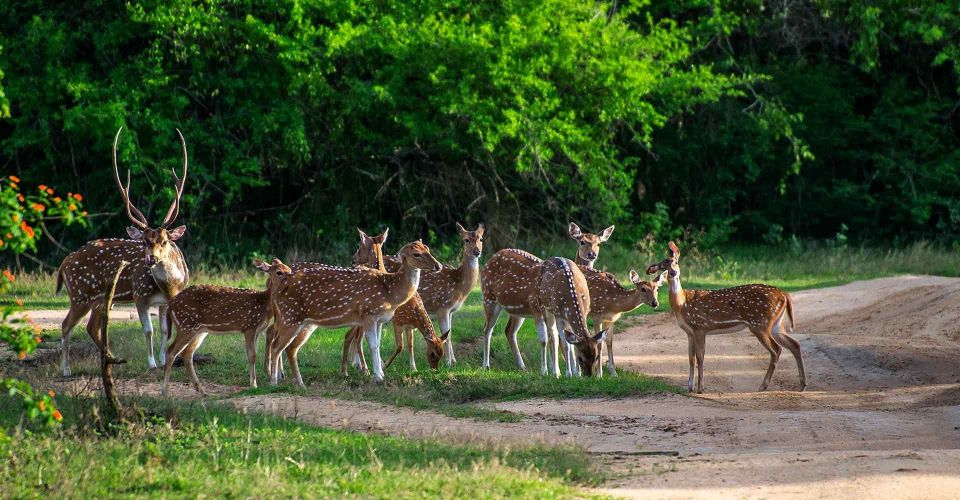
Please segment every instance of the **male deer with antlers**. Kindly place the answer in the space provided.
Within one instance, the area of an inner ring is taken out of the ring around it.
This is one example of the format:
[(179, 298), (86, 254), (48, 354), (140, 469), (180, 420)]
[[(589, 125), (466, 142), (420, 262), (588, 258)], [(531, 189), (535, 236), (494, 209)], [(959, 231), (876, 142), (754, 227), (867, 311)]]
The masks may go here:
[(658, 271), (666, 271), (670, 285), (670, 304), (678, 325), (687, 333), (689, 366), (688, 390), (694, 391), (694, 358), (697, 365), (696, 393), (703, 393), (703, 364), (705, 349), (705, 337), (709, 335), (738, 332), (746, 328), (753, 333), (770, 354), (770, 361), (759, 391), (765, 391), (773, 374), (783, 346), (790, 350), (798, 365), (801, 392), (807, 384), (799, 343), (787, 334), (784, 327), (784, 318), (789, 317), (792, 331), (794, 324), (794, 308), (791, 295), (777, 288), (762, 284), (754, 284), (716, 290), (684, 290), (680, 284), (679, 249), (671, 240), (667, 259), (648, 267), (647, 273), (652, 274)]
[[(122, 127), (116, 133), (113, 145), (114, 177), (126, 208), (127, 215), (133, 225), (126, 229), (131, 239), (103, 239), (92, 241), (67, 256), (57, 270), (57, 292), (65, 285), (70, 301), (70, 308), (62, 324), (62, 372), (65, 377), (70, 376), (69, 359), (69, 339), (74, 326), (88, 312), (92, 311), (87, 324), (87, 332), (99, 347), (104, 294), (112, 282), (117, 265), (124, 260), (132, 263), (122, 271), (113, 300), (117, 303), (131, 302), (135, 304), (147, 344), (147, 361), (150, 368), (157, 368), (152, 340), (153, 329), (149, 314), (150, 306), (159, 305), (161, 319), (168, 302), (188, 284), (189, 272), (181, 251), (174, 242), (184, 235), (185, 226), (168, 229), (178, 216), (188, 165), (186, 144), (181, 133), (177, 130), (183, 153), (182, 177), (173, 174), (175, 185), (175, 197), (158, 229), (150, 228), (145, 216), (130, 200), (130, 173), (128, 169), (126, 187), (121, 183), (117, 162), (117, 145)], [(169, 328), (162, 320), (160, 324), (162, 341), (165, 347)], [(161, 348), (161, 363), (165, 362), (165, 352)]]
[(395, 274), (372, 269), (324, 267), (295, 273), (273, 299), (276, 331), (270, 351), (269, 370), (272, 385), (277, 383), (279, 355), (285, 350), (295, 380), (300, 386), (304, 386), (297, 362), (297, 352), (317, 327), (334, 328), (345, 326), (361, 326), (366, 336), (371, 350), (373, 375), (378, 382), (384, 379), (379, 349), (382, 324), (392, 318), (398, 307), (412, 298), (418, 286), (421, 270), (439, 270), (440, 265), (421, 241), (406, 244), (400, 252), (401, 267)]
[(169, 324), (175, 329), (176, 335), (172, 343), (167, 347), (162, 394), (166, 396), (172, 366), (176, 358), (182, 355), (194, 388), (200, 393), (205, 394), (194, 369), (193, 356), (209, 333), (225, 333), (238, 332), (243, 333), (248, 360), (249, 382), (251, 387), (257, 388), (256, 365), (256, 339), (272, 318), (270, 299), (273, 293), (281, 288), (292, 273), (291, 269), (275, 258), (270, 265), (256, 258), (253, 265), (268, 275), (266, 290), (257, 290), (210, 285), (193, 285), (182, 291), (170, 302), (167, 311)]

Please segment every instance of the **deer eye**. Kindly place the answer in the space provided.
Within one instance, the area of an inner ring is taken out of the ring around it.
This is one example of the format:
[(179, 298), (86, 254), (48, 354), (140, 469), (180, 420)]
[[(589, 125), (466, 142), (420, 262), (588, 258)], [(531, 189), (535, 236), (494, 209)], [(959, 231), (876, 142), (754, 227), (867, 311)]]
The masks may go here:
[(276, 271), (276, 275), (278, 276), (282, 276), (283, 272), (281, 271)]
[(412, 255), (416, 258), (421, 258), (422, 256), (422, 254), (418, 253), (416, 253)]
[(469, 243), (469, 239), (465, 239), (467, 238), (463, 239), (464, 244), (465, 243)]

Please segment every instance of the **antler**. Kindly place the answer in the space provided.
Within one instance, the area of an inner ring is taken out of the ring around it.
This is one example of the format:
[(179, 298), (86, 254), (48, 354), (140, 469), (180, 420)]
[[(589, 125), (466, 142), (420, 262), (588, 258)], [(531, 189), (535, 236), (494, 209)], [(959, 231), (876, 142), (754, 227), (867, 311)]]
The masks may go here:
[(122, 185), (119, 174), (117, 160), (117, 147), (119, 136), (122, 130), (122, 125), (117, 131), (113, 145), (113, 164), (116, 183), (123, 199), (126, 207), (127, 214), (133, 224), (145, 230), (149, 225), (145, 217), (140, 210), (135, 207), (130, 200), (129, 196), (130, 178), (130, 173), (129, 168), (127, 174), (127, 181), (126, 188)]
[(180, 199), (182, 195), (184, 185), (187, 174), (188, 162), (187, 149), (184, 138), (180, 130), (176, 129), (181, 143), (183, 156), (183, 170), (182, 177), (178, 177), (175, 171), (172, 168), (172, 173), (175, 180), (175, 185), (176, 192), (175, 197), (160, 227), (164, 229), (174, 222), (178, 216)]

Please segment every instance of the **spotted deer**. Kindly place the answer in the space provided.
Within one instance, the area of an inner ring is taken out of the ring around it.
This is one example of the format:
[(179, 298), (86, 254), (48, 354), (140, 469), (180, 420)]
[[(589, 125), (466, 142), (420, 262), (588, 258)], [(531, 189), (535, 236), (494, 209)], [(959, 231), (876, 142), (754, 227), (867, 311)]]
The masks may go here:
[[(613, 325), (624, 313), (629, 312), (644, 304), (648, 304), (651, 308), (655, 309), (660, 305), (657, 296), (659, 288), (665, 280), (667, 273), (662, 273), (653, 281), (643, 281), (636, 271), (631, 270), (628, 277), (635, 287), (630, 289), (626, 288), (610, 273), (596, 271), (582, 266), (580, 268), (587, 282), (590, 299), (590, 312), (589, 317), (594, 323), (596, 332), (606, 331), (605, 341), (607, 354), (607, 365), (611, 376), (617, 376), (615, 368), (613, 350)], [(598, 375), (602, 375), (602, 363), (599, 369)], [(601, 345), (601, 357), (603, 349)]]
[[(482, 368), (490, 369), (490, 347), (493, 330), (501, 313), (506, 312), (509, 316), (508, 327), (505, 331), (518, 367), (527, 370), (517, 343), (516, 336), (524, 318), (533, 318), (536, 323), (536, 329), (541, 346), (541, 374), (548, 375), (547, 352), (550, 335), (543, 317), (539, 301), (539, 284), (541, 268), (543, 261), (530, 253), (516, 249), (504, 249), (495, 253), (484, 266), (481, 272), (481, 287), (484, 311), (484, 349)], [(554, 364), (555, 375), (559, 376), (559, 368)]]
[(373, 376), (378, 381), (384, 380), (383, 369), (379, 350), (382, 325), (393, 317), (398, 307), (412, 298), (419, 284), (421, 270), (439, 270), (440, 264), (430, 253), (429, 248), (419, 241), (406, 244), (398, 254), (401, 262), (399, 270), (394, 273), (356, 267), (342, 268), (330, 266), (297, 272), (289, 278), (286, 286), (277, 292), (273, 298), (276, 331), (268, 365), (272, 384), (277, 384), (279, 355), (285, 350), (295, 383), (304, 386), (297, 362), (297, 352), (317, 327), (336, 328), (346, 326), (362, 326), (371, 351)]
[[(543, 262), (540, 269), (538, 297), (544, 321), (551, 332), (553, 361), (555, 373), (558, 373), (557, 363), (558, 329), (562, 330), (563, 339), (568, 350), (567, 357), (567, 375), (599, 375), (601, 363), (600, 346), (609, 332), (601, 330), (595, 335), (591, 335), (586, 322), (591, 309), (591, 298), (586, 278), (581, 270), (574, 262), (562, 257), (553, 257)], [(570, 359), (576, 359), (576, 364), (572, 363)]]
[(438, 319), (441, 331), (446, 332), (446, 364), (451, 367), (456, 361), (452, 339), (449, 335), (452, 329), (452, 315), (461, 308), (479, 279), (480, 272), (479, 261), (483, 246), (484, 225), (480, 223), (474, 231), (469, 231), (456, 222), (456, 228), (463, 243), (463, 249), (460, 265), (456, 267), (444, 265), (440, 272), (423, 274), (418, 292), (428, 313)]
[(599, 235), (590, 233), (583, 233), (577, 223), (569, 222), (568, 232), (571, 238), (577, 241), (579, 245), (575, 260), (576, 264), (592, 269), (599, 254), (600, 245), (608, 240), (612, 234), (615, 226), (611, 226), (603, 230)]
[[(154, 359), (153, 332), (149, 312), (150, 306), (159, 305), (161, 318), (165, 316), (166, 304), (189, 283), (189, 271), (183, 256), (175, 241), (183, 237), (186, 227), (169, 228), (177, 218), (188, 167), (187, 148), (182, 134), (177, 130), (183, 154), (182, 173), (179, 178), (174, 171), (175, 194), (174, 199), (159, 227), (151, 228), (145, 216), (130, 200), (130, 173), (128, 169), (126, 187), (121, 182), (117, 162), (117, 146), (122, 127), (116, 133), (113, 145), (113, 160), (114, 178), (126, 208), (127, 215), (133, 225), (126, 229), (130, 239), (101, 239), (92, 241), (65, 257), (57, 271), (57, 293), (65, 286), (71, 303), (62, 325), (62, 372), (65, 377), (72, 375), (69, 366), (69, 345), (70, 335), (77, 322), (88, 312), (92, 311), (87, 324), (87, 332), (99, 347), (103, 312), (102, 308), (105, 292), (112, 282), (117, 267), (122, 260), (132, 262), (123, 271), (118, 281), (114, 298), (115, 303), (134, 303), (143, 329), (147, 347), (147, 362), (150, 369), (158, 367)], [(169, 334), (168, 325), (162, 320), (160, 326), (162, 342), (165, 347)], [(161, 363), (165, 363), (165, 351), (161, 348), (160, 355)]]
[(737, 332), (748, 328), (770, 354), (770, 361), (759, 391), (765, 391), (775, 369), (783, 346), (791, 352), (797, 362), (801, 392), (806, 386), (805, 372), (799, 343), (788, 335), (784, 327), (784, 318), (789, 317), (792, 331), (794, 327), (794, 308), (791, 295), (777, 288), (762, 284), (753, 284), (715, 290), (684, 290), (680, 284), (679, 249), (671, 240), (667, 259), (648, 267), (647, 273), (652, 274), (659, 271), (666, 271), (670, 286), (670, 305), (679, 327), (687, 333), (689, 368), (688, 389), (692, 392), (694, 388), (694, 359), (697, 367), (696, 393), (703, 393), (703, 364), (706, 336), (711, 335)]
[(257, 388), (256, 365), (256, 339), (272, 318), (270, 303), (271, 293), (284, 285), (293, 271), (276, 258), (269, 264), (255, 258), (253, 265), (268, 275), (267, 289), (258, 290), (210, 285), (196, 285), (188, 287), (171, 300), (167, 308), (168, 322), (177, 334), (167, 348), (162, 389), (162, 394), (166, 397), (172, 365), (178, 356), (182, 356), (194, 387), (200, 394), (204, 393), (194, 368), (193, 355), (209, 333), (220, 334), (238, 332), (243, 334), (247, 354), (250, 387)]
[[(388, 368), (394, 360), (403, 350), (405, 345), (409, 351), (409, 362), (411, 371), (416, 371), (413, 338), (414, 329), (419, 330), (426, 343), (428, 363), (432, 369), (437, 369), (444, 352), (444, 343), (449, 337), (449, 329), (441, 336), (437, 336), (432, 322), (419, 293), (427, 276), (438, 273), (422, 273), (418, 290), (408, 302), (397, 308), (392, 320), (396, 349), (385, 364), (384, 369)], [(387, 230), (377, 237), (370, 237), (358, 230), (362, 239), (353, 258), (354, 265), (363, 265), (386, 272), (382, 246), (387, 237)], [(341, 373), (346, 374), (346, 362), (351, 343), (355, 345), (353, 351), (358, 353), (362, 365), (363, 359), (361, 345), (362, 329), (355, 327), (348, 332), (344, 345), (341, 367)], [(391, 261), (391, 270), (395, 272), (399, 267), (399, 263), (395, 264)]]

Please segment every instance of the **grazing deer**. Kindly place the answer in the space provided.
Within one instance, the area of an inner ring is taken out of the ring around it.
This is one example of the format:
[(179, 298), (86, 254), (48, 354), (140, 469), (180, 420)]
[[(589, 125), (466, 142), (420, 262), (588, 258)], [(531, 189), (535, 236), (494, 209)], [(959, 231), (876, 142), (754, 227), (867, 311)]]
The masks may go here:
[(648, 267), (647, 273), (652, 274), (658, 271), (667, 271), (670, 287), (670, 304), (678, 324), (687, 334), (689, 367), (688, 390), (694, 391), (694, 358), (697, 364), (697, 376), (696, 393), (702, 393), (703, 363), (705, 348), (705, 337), (709, 335), (738, 332), (746, 328), (750, 330), (770, 353), (770, 361), (759, 391), (765, 391), (774, 371), (783, 346), (790, 350), (798, 365), (801, 392), (806, 387), (806, 378), (799, 343), (785, 332), (783, 321), (785, 316), (789, 317), (792, 331), (794, 327), (794, 308), (791, 295), (777, 288), (762, 284), (752, 284), (716, 290), (683, 290), (680, 282), (679, 249), (672, 240), (669, 244), (669, 258)]
[(475, 231), (468, 231), (456, 222), (456, 228), (464, 244), (461, 262), (458, 267), (444, 266), (439, 272), (423, 274), (418, 292), (427, 311), (439, 321), (441, 331), (445, 332), (446, 342), (446, 366), (452, 366), (456, 361), (453, 348), (453, 342), (449, 334), (452, 328), (452, 315), (461, 308), (479, 279), (479, 259), (482, 253), (484, 229), (483, 224), (479, 224)]
[(605, 229), (598, 235), (590, 233), (583, 233), (577, 224), (570, 222), (568, 229), (569, 236), (577, 241), (579, 245), (575, 261), (578, 265), (593, 269), (595, 261), (598, 258), (600, 245), (608, 240), (612, 234), (615, 226), (611, 226)]
[(166, 396), (171, 370), (175, 359), (182, 355), (194, 388), (203, 395), (204, 393), (194, 368), (193, 355), (209, 333), (222, 333), (239, 332), (243, 333), (247, 355), (250, 386), (256, 388), (257, 384), (255, 365), (256, 361), (256, 339), (272, 318), (270, 299), (273, 292), (283, 286), (293, 271), (276, 258), (270, 264), (254, 259), (254, 265), (269, 276), (266, 290), (257, 290), (210, 285), (193, 285), (180, 292), (168, 305), (167, 312), (169, 324), (176, 329), (176, 336), (167, 349), (162, 394)]
[(440, 264), (430, 253), (429, 248), (419, 241), (405, 245), (398, 254), (401, 261), (400, 269), (394, 273), (362, 268), (338, 268), (330, 266), (295, 273), (284, 288), (278, 291), (273, 298), (276, 331), (270, 351), (269, 370), (272, 385), (277, 383), (279, 355), (285, 350), (295, 380), (300, 386), (304, 386), (297, 362), (298, 350), (317, 327), (332, 328), (347, 326), (361, 326), (366, 336), (371, 351), (373, 375), (378, 382), (384, 379), (379, 347), (382, 325), (393, 317), (398, 307), (412, 298), (419, 284), (421, 270), (439, 270)]
[[(542, 260), (524, 251), (515, 249), (504, 249), (495, 253), (484, 266), (481, 272), (481, 286), (485, 319), (484, 328), (484, 350), (482, 368), (490, 369), (490, 346), (493, 330), (501, 313), (505, 311), (509, 316), (508, 326), (506, 332), (516, 363), (521, 370), (527, 370), (516, 340), (517, 333), (524, 318), (535, 318), (538, 337), (541, 344), (541, 375), (548, 375), (547, 350), (551, 334), (545, 323), (539, 301), (539, 285)], [(554, 363), (554, 375), (559, 377), (559, 367)]]
[[(161, 319), (165, 316), (166, 304), (188, 284), (189, 272), (181, 251), (174, 242), (182, 237), (185, 231), (185, 226), (168, 229), (178, 216), (188, 166), (187, 149), (183, 136), (177, 129), (183, 153), (182, 177), (173, 174), (175, 185), (175, 197), (158, 229), (150, 228), (145, 216), (130, 200), (130, 173), (128, 169), (126, 187), (121, 183), (117, 162), (117, 145), (122, 128), (117, 131), (113, 145), (113, 163), (115, 180), (125, 205), (127, 215), (133, 225), (126, 229), (131, 239), (103, 239), (92, 241), (67, 256), (57, 270), (57, 293), (65, 286), (70, 300), (70, 308), (62, 324), (62, 372), (65, 377), (70, 376), (69, 359), (69, 343), (70, 335), (77, 322), (92, 309), (87, 325), (87, 332), (99, 347), (104, 294), (112, 282), (117, 265), (124, 260), (132, 263), (122, 271), (113, 300), (117, 303), (134, 303), (143, 329), (147, 347), (147, 362), (151, 369), (157, 367), (154, 357), (153, 330), (149, 314), (150, 306), (159, 305)], [(169, 325), (161, 320), (160, 327), (163, 347), (169, 335)], [(161, 363), (165, 363), (165, 350), (160, 349)]]
[[(587, 319), (591, 309), (591, 299), (586, 279), (583, 273), (573, 261), (560, 257), (553, 257), (543, 262), (540, 273), (538, 298), (541, 306), (544, 321), (551, 332), (553, 361), (556, 373), (557, 357), (558, 326), (562, 329), (564, 340), (569, 351), (576, 350), (567, 354), (567, 376), (581, 375), (599, 375), (601, 363), (600, 346), (609, 332), (602, 330), (592, 337), (587, 326)], [(577, 369), (571, 360), (575, 356)]]
[[(396, 350), (384, 365), (384, 369), (388, 368), (404, 348), (405, 342), (409, 349), (411, 370), (416, 372), (413, 338), (413, 329), (419, 330), (427, 345), (427, 358), (431, 369), (437, 369), (444, 352), (444, 343), (449, 337), (449, 330), (438, 337), (419, 293), (426, 277), (438, 273), (422, 273), (417, 293), (409, 301), (398, 308), (392, 319)], [(354, 265), (362, 265), (382, 271), (386, 271), (381, 247), (387, 238), (387, 230), (377, 237), (370, 237), (358, 229), (361, 237), (360, 244), (353, 258)], [(348, 332), (344, 345), (341, 367), (341, 373), (346, 375), (346, 361), (351, 345), (355, 346), (353, 350), (357, 353), (362, 367), (363, 361), (361, 345), (362, 329), (355, 327)], [(392, 265), (392, 271), (396, 271), (399, 265)]]
[[(589, 318), (593, 320), (596, 331), (606, 331), (605, 339), (606, 343), (608, 369), (612, 376), (617, 376), (614, 363), (613, 348), (613, 335), (612, 326), (625, 313), (633, 310), (643, 304), (647, 304), (655, 310), (659, 305), (657, 294), (659, 288), (665, 280), (667, 273), (662, 273), (653, 281), (642, 280), (636, 271), (631, 270), (629, 274), (630, 281), (634, 284), (635, 288), (629, 289), (623, 287), (617, 279), (609, 273), (596, 271), (581, 266), (581, 270), (587, 282), (590, 300), (590, 311)], [(602, 363), (598, 374), (602, 376)], [(603, 350), (601, 346), (601, 356)]]

